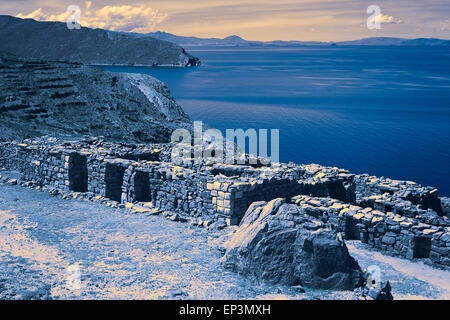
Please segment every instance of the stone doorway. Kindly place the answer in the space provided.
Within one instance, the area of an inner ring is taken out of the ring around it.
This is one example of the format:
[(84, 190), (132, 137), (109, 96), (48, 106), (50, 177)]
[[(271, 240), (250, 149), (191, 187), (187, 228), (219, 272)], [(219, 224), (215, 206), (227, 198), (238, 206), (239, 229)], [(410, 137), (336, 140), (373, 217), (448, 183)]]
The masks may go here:
[(413, 241), (414, 241), (413, 245), (413, 258), (429, 258), (431, 247), (431, 238), (416, 236)]
[(151, 201), (150, 186), (149, 178), (149, 174), (148, 172), (136, 171), (134, 177), (134, 190), (135, 200), (141, 202), (147, 202)]
[(69, 157), (69, 166), (68, 170), (69, 182), (69, 190), (76, 192), (88, 192), (88, 175), (87, 160), (86, 156), (78, 154), (74, 154)]
[(125, 169), (123, 166), (111, 164), (112, 163), (107, 163), (105, 173), (105, 197), (115, 201), (121, 202), (122, 194), (122, 190), (123, 180)]

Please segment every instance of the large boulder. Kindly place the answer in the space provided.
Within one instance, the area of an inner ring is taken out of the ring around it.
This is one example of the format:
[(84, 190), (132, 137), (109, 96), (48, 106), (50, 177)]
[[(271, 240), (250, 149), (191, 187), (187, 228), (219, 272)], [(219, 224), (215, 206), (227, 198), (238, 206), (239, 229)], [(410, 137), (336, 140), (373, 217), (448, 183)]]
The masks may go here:
[(335, 231), (328, 229), (319, 221), (301, 212), (298, 206), (286, 203), (285, 199), (276, 199), (269, 202), (255, 202), (250, 206), (233, 237), (226, 245), (226, 253), (222, 259), (227, 268), (244, 275), (276, 284), (283, 284), (293, 286), (298, 285), (313, 288), (344, 290), (352, 290), (363, 285), (363, 274), (357, 262), (350, 256), (346, 246)]

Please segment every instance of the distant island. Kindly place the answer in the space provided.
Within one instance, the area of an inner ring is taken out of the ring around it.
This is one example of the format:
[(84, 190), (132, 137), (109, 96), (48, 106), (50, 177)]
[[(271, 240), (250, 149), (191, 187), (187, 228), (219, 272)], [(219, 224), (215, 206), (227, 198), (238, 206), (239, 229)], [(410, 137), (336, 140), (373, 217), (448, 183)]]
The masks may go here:
[(159, 31), (145, 34), (135, 33), (127, 33), (115, 32), (109, 31), (113, 34), (125, 34), (140, 38), (150, 36), (157, 39), (172, 42), (184, 47), (209, 46), (246, 47), (288, 47), (311, 46), (349, 46), (356, 45), (385, 46), (450, 46), (450, 40), (437, 39), (433, 38), (422, 38), (412, 39), (388, 37), (374, 37), (357, 40), (334, 42), (306, 41), (283, 41), (279, 40), (271, 41), (249, 41), (235, 35), (224, 38), (206, 38), (178, 36), (170, 33)]

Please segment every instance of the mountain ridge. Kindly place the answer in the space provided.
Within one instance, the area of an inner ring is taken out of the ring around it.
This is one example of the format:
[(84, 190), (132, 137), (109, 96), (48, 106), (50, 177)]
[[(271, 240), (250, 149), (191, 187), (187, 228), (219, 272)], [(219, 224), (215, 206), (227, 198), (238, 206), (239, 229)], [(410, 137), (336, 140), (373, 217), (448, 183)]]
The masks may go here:
[(175, 66), (182, 67), (200, 65), (199, 59), (187, 53), (185, 49), (176, 44), (148, 36), (142, 37), (136, 37), (123, 33), (117, 34), (101, 29), (82, 28), (70, 30), (65, 23), (50, 21), (38, 21), (31, 19), (23, 19), (5, 15), (0, 15), (0, 51), (23, 57), (52, 61), (78, 62), (90, 65), (126, 65), (149, 66)]
[[(162, 40), (170, 41), (189, 48), (200, 46), (227, 46), (250, 47), (277, 47), (284, 46), (288, 47), (309, 46), (352, 46), (350, 45), (384, 46), (450, 46), (450, 40), (431, 38), (417, 38), (413, 39), (390, 37), (372, 37), (355, 40), (334, 42), (332, 41), (327, 42), (317, 41), (299, 41), (295, 40), (289, 41), (278, 40), (268, 41), (252, 41), (246, 40), (239, 36), (235, 35), (223, 38), (207, 38), (179, 36), (170, 33), (159, 31), (148, 33), (146, 34), (128, 33), (133, 36), (138, 37), (150, 36)], [(109, 31), (115, 33), (117, 32)]]

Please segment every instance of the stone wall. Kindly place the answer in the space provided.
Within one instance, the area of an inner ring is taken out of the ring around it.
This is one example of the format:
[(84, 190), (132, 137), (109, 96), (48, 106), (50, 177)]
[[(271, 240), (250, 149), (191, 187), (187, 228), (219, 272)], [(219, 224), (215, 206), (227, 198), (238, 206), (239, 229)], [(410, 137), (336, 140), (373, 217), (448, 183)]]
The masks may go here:
[[(366, 175), (356, 175), (354, 179), (356, 190), (358, 203), (365, 203), (371, 206), (378, 205), (384, 206), (389, 210), (395, 206), (397, 211), (402, 211), (404, 215), (408, 215), (413, 216), (417, 214), (416, 208), (418, 204), (421, 209), (431, 209), (442, 216), (444, 213), (438, 194), (438, 189), (430, 187), (424, 187), (414, 182), (394, 180)], [(390, 200), (386, 201), (379, 199), (373, 197), (381, 195), (386, 195)]]
[(299, 180), (292, 177), (288, 177), (272, 176), (263, 174), (256, 177), (226, 177), (221, 175), (213, 177), (215, 181), (207, 184), (207, 189), (211, 191), (213, 203), (219, 216), (229, 219), (231, 225), (238, 224), (251, 204), (257, 201), (269, 201), (277, 197), (290, 198), (299, 194), (309, 194), (317, 196), (335, 196), (335, 198), (345, 201), (350, 201), (355, 196), (343, 186), (349, 183), (346, 179), (311, 182)]
[(123, 188), (122, 201), (127, 202), (141, 201), (142, 202), (151, 202), (154, 206), (167, 211), (176, 211), (193, 217), (197, 217), (201, 216), (214, 218), (216, 213), (213, 207), (211, 193), (206, 186), (208, 182), (212, 177), (206, 174), (200, 172), (166, 163), (149, 162), (145, 163), (132, 163), (125, 173), (125, 179)]
[(369, 207), (364, 208), (328, 198), (318, 198), (300, 195), (291, 199), (293, 203), (297, 204), (304, 213), (317, 219), (317, 224), (325, 223), (343, 234), (344, 238), (348, 240), (359, 240), (377, 249), (393, 255), (404, 257), (409, 259), (420, 258), (429, 258), (435, 263), (450, 266), (450, 226), (448, 217), (439, 217), (431, 211), (427, 212), (431, 219), (408, 217), (391, 212), (386, 213)]
[(69, 152), (62, 149), (57, 149), (47, 148), (37, 145), (18, 144), (13, 153), (17, 154), (17, 158), (10, 168), (13, 169), (16, 165), (22, 174), (23, 179), (29, 181), (33, 180), (40, 185), (59, 189), (64, 191), (69, 190), (69, 178), (68, 174), (69, 160)]
[(7, 142), (8, 143), (0, 143), (0, 168), (9, 169), (15, 169), (19, 167), (18, 163), (19, 159), (18, 152), (19, 149), (15, 143), (11, 143)]

